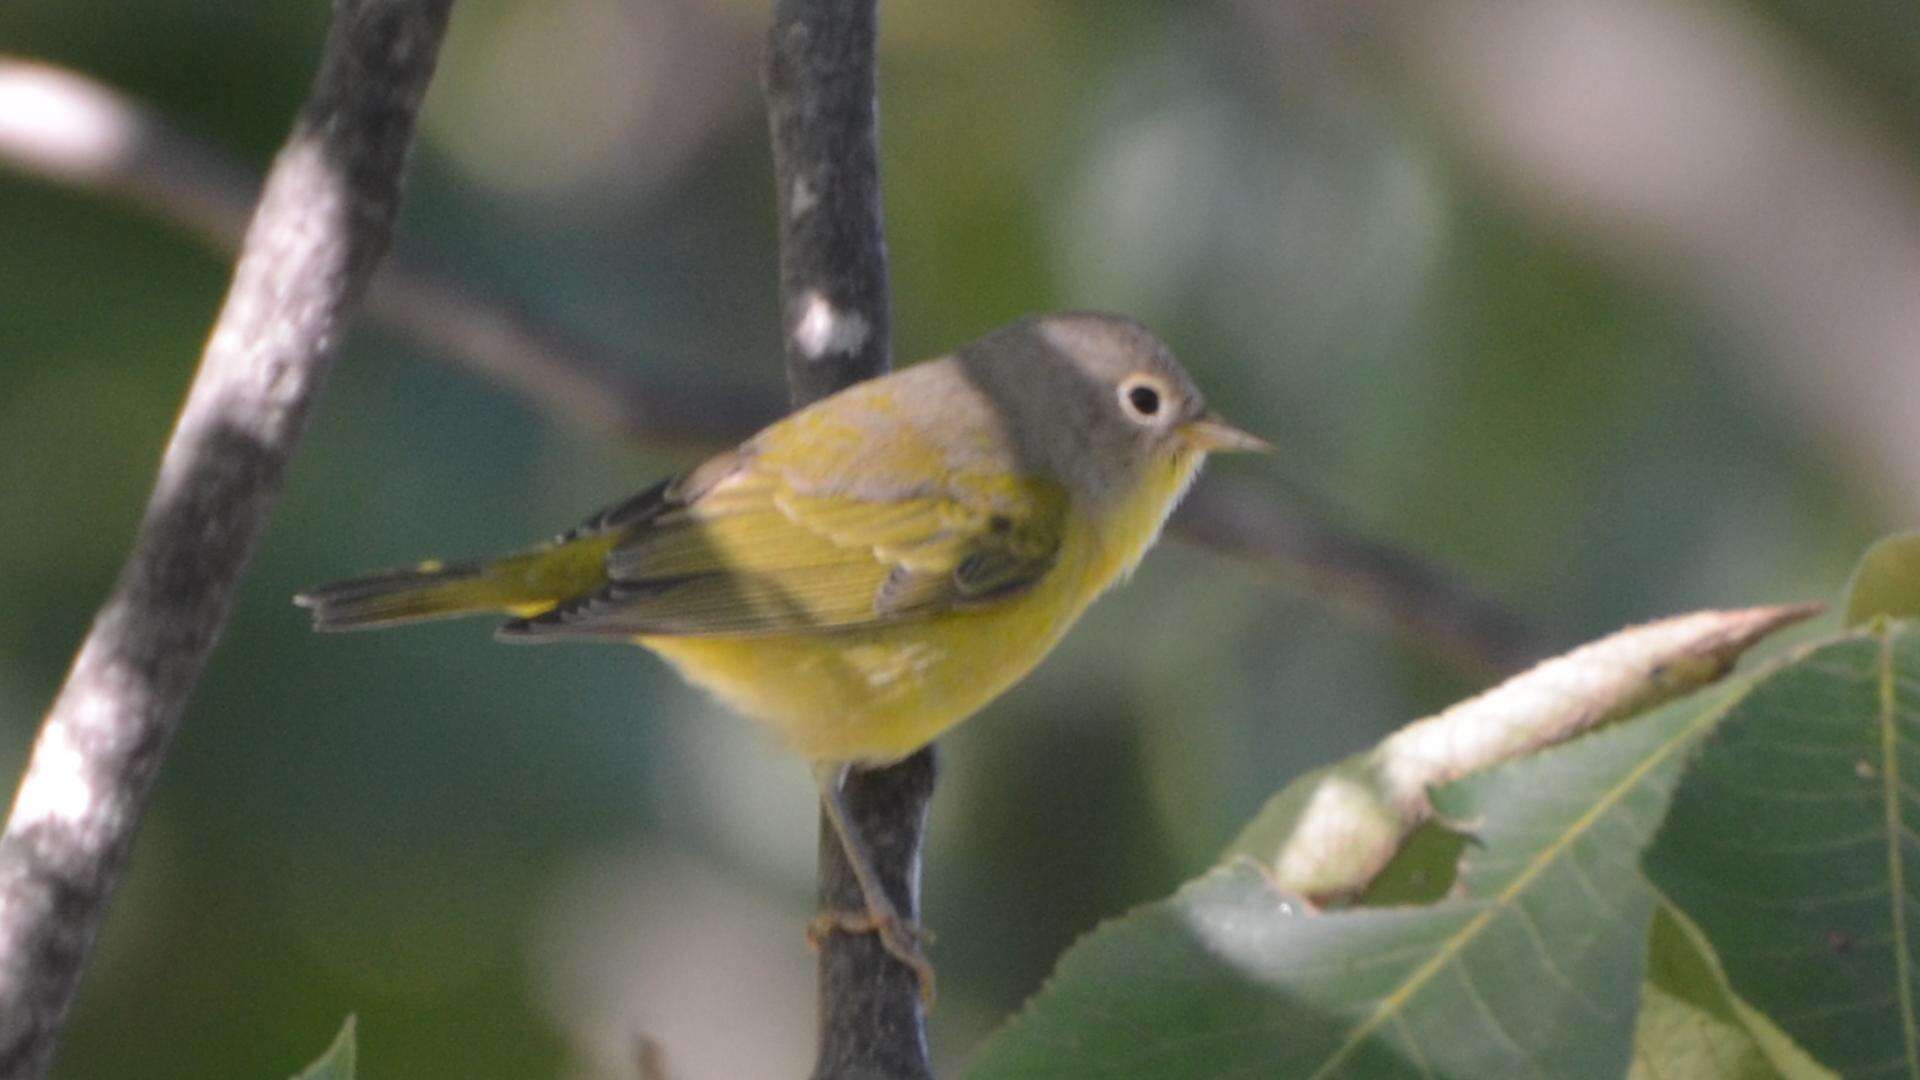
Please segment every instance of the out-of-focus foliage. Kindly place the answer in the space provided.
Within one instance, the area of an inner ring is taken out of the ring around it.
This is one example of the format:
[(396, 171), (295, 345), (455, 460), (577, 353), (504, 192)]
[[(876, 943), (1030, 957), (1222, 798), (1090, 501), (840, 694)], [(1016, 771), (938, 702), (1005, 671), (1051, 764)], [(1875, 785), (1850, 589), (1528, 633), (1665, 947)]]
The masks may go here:
[(1843, 618), (1848, 625), (1857, 625), (1877, 617), (1897, 619), (1920, 617), (1920, 533), (1908, 532), (1878, 542), (1869, 550), (1856, 569), (1847, 589)]
[[(1757, 322), (1691, 244), (1734, 210), (1704, 194), (1656, 227), (1592, 231), (1641, 205), (1554, 203), (1452, 111), (1475, 54), (1423, 48), (1410, 66), (1388, 4), (1351, 4), (1333, 29), (1280, 5), (989, 0), (885, 7), (881, 111), (900, 356), (926, 356), (1029, 310), (1089, 305), (1129, 310), (1171, 340), (1222, 411), (1283, 446), (1279, 461), (1229, 463), (1317, 490), (1351, 522), (1447, 564), (1570, 643), (1654, 614), (1823, 593), (1868, 538), (1913, 518), (1919, 468), (1847, 412), (1885, 389), (1781, 327), (1867, 325), (1873, 311), (1773, 303)], [(422, 557), (491, 551), (547, 535), (681, 464), (593, 440), (377, 331), (351, 337), (230, 626), (175, 745), (57, 1067), (63, 1077), (282, 1075), (355, 1011), (369, 1059), (391, 1076), (632, 1076), (637, 1034), (656, 1038), (675, 1077), (793, 1075), (811, 1039), (811, 960), (799, 938), (812, 901), (813, 813), (802, 768), (640, 653), (608, 648), (501, 649), (474, 623), (316, 639), (287, 600), (301, 585)], [(1078, 933), (1195, 875), (1280, 783), (1477, 687), (1434, 660), (1198, 552), (1167, 547), (1092, 613), (1037, 675), (947, 741), (926, 888), (943, 996), (932, 1039), (950, 1063), (1027, 995)], [(726, 0), (470, 0), (459, 7), (411, 176), (404, 228), (474, 277), (679, 378), (727, 388), (780, 382), (771, 189), (755, 71), (767, 5)], [(128, 210), (0, 174), (0, 768), (10, 776), (123, 552), (228, 269), (189, 240)], [(87, 71), (262, 167), (287, 128), (324, 32), (325, 4), (17, 0), (0, 8), (0, 48)], [(1904, 163), (1920, 159), (1900, 104), (1920, 95), (1894, 6), (1723, 2), (1698, 6), (1775, 48), (1794, 78), (1753, 99), (1812, 100), (1796, 121)], [(1875, 196), (1907, 210), (1867, 236), (1911, 239), (1920, 199), (1911, 171)], [(1848, 297), (1906, 286), (1891, 255), (1848, 279)], [(1571, 113), (1553, 129), (1603, 138)], [(1821, 194), (1790, 176), (1765, 190)]]

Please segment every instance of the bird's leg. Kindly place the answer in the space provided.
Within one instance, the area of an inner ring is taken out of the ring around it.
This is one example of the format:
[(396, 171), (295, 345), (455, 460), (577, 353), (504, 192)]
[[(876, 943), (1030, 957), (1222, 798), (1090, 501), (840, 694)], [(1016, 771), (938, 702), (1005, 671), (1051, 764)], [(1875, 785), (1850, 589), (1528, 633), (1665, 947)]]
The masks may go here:
[(808, 928), (808, 941), (817, 948), (827, 933), (875, 933), (888, 953), (912, 970), (917, 977), (923, 1004), (930, 1009), (934, 1001), (935, 972), (921, 947), (925, 934), (917, 925), (902, 918), (881, 884), (868, 849), (850, 818), (842, 787), (853, 766), (843, 762), (821, 762), (814, 766), (823, 808), (863, 895), (864, 912), (821, 911)]

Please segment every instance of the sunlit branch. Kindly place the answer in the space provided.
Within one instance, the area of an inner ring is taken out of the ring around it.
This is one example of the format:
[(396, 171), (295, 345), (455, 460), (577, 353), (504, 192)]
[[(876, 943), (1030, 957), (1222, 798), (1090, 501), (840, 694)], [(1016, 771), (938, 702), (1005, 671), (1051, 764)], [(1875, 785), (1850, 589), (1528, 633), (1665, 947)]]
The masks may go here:
[[(0, 842), (0, 1076), (42, 1076), (183, 708), (225, 623), (236, 587), (263, 527), (347, 320), (388, 247), (399, 202), (399, 178), (452, 0), (339, 0), (312, 91), (274, 165), (244, 238), (236, 274), (163, 457), (152, 496), (118, 581), (98, 614), (42, 726)], [(20, 65), (10, 65), (0, 86), (0, 130), (17, 157), (21, 145), (39, 149), (39, 168), (98, 178), (101, 164), (140, 145), (141, 117), (44, 68), (23, 88)], [(236, 175), (199, 159), (165, 155), (145, 176), (127, 176), (124, 185), (218, 240), (234, 241)], [(36, 87), (45, 92), (30, 112), (19, 105)]]

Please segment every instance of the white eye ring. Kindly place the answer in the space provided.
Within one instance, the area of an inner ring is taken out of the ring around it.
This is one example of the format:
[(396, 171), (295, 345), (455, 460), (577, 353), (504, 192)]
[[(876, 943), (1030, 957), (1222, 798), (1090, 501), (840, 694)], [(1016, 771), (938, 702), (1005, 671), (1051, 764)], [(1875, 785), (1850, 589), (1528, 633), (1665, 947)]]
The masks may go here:
[(1122, 412), (1135, 422), (1149, 426), (1159, 425), (1170, 412), (1171, 408), (1169, 389), (1164, 382), (1151, 376), (1139, 375), (1128, 378), (1121, 383), (1117, 393)]

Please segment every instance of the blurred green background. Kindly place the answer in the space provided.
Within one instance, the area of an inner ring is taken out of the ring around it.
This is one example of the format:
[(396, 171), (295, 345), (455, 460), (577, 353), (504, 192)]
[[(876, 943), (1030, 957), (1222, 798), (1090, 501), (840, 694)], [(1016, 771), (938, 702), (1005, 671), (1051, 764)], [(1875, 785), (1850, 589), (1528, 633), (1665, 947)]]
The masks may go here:
[[(899, 356), (931, 355), (1028, 311), (1077, 305), (1127, 310), (1171, 341), (1223, 411), (1283, 446), (1281, 458), (1220, 467), (1450, 568), (1566, 645), (1665, 612), (1831, 594), (1864, 543), (1920, 511), (1920, 7), (1900, 2), (1577, 0), (1324, 4), (980, 0), (884, 6), (881, 123)], [(811, 1060), (813, 809), (804, 769), (636, 650), (497, 647), (477, 622), (366, 636), (314, 637), (288, 599), (302, 585), (427, 556), (488, 552), (546, 536), (686, 461), (609, 444), (364, 322), (349, 339), (223, 641), (185, 719), (61, 1051), (60, 1077), (273, 1077), (293, 1072), (357, 1011), (367, 1076), (633, 1077), (636, 1039), (656, 1038), (677, 1078), (800, 1075)], [(943, 991), (932, 1040), (947, 1068), (1033, 988), (1074, 935), (1196, 873), (1280, 783), (1485, 684), (1424, 649), (1198, 550), (1166, 544), (1025, 684), (946, 741), (925, 885)], [(770, 169), (756, 76), (768, 5), (740, 0), (463, 0), (423, 120), (403, 229), (474, 279), (678, 382), (781, 391)], [(224, 260), (141, 212), (8, 173), (0, 166), (0, 772), (12, 775), (124, 551), (229, 269)], [(0, 49), (84, 71), (263, 169), (303, 95), (326, 23), (324, 2), (17, 0), (0, 8)]]

